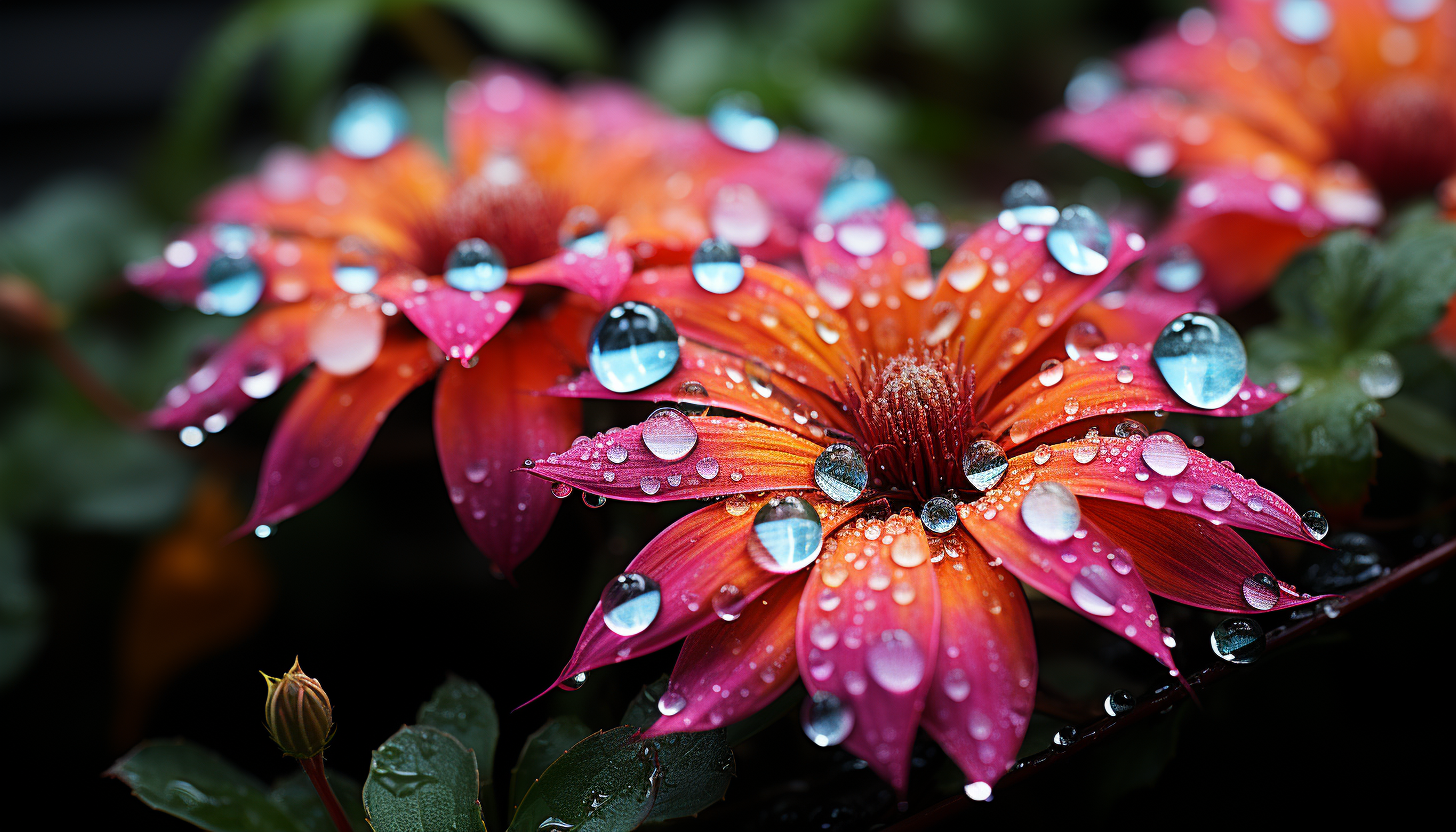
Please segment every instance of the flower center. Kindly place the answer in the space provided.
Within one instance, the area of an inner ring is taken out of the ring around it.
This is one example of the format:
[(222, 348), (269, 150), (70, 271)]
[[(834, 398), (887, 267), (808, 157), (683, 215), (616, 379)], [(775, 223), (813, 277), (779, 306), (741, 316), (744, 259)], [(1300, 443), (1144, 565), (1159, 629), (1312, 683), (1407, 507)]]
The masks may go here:
[(1361, 168), (1385, 194), (1398, 197), (1428, 191), (1444, 178), (1456, 171), (1456, 108), (1438, 88), (1420, 78), (1398, 78), (1374, 90), (1354, 108), (1353, 117), (1341, 149), (1347, 158)]
[(960, 459), (965, 448), (989, 431), (974, 409), (974, 369), (963, 364), (944, 344), (936, 347), (916, 346), (888, 359), (881, 355), (866, 357), (859, 373), (859, 387), (846, 390), (845, 400), (857, 426), (857, 437), (865, 452), (873, 484), (880, 490), (906, 492), (919, 501), (969, 485), (961, 469)]
[(446, 257), (454, 246), (462, 240), (477, 238), (485, 240), (500, 252), (508, 267), (513, 268), (536, 262), (554, 254), (559, 247), (558, 234), (566, 209), (565, 201), (559, 195), (544, 190), (533, 181), (523, 179), (507, 184), (499, 184), (482, 177), (476, 177), (457, 188), (447, 201), (436, 222), (421, 235), (427, 271), (437, 274), (442, 271)]

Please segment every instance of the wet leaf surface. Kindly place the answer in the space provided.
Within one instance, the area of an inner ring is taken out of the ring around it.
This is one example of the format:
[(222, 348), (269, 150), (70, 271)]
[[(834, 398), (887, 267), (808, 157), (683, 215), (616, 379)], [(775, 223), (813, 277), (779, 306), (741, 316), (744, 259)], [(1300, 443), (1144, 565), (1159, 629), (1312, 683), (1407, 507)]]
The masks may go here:
[(571, 747), (592, 734), (592, 730), (575, 717), (563, 717), (551, 720), (528, 737), (512, 770), (510, 794), (510, 806), (512, 810), (520, 804), (526, 793), (546, 769)]
[(138, 798), (148, 805), (212, 832), (309, 832), (314, 828), (294, 823), (285, 805), (273, 801), (262, 783), (209, 750), (184, 741), (144, 742), (105, 773), (127, 784)]
[(474, 754), (457, 739), (435, 728), (418, 725), (403, 727), (373, 753), (369, 774), (363, 789), (363, 802), (374, 832), (428, 832), (484, 830), (478, 798), (479, 783)]
[(629, 725), (591, 735), (574, 746), (548, 767), (526, 793), (509, 827), (511, 831), (572, 829), (581, 832), (592, 830), (630, 830), (641, 824), (651, 813), (660, 775), (656, 752), (652, 746), (637, 739), (637, 730)]

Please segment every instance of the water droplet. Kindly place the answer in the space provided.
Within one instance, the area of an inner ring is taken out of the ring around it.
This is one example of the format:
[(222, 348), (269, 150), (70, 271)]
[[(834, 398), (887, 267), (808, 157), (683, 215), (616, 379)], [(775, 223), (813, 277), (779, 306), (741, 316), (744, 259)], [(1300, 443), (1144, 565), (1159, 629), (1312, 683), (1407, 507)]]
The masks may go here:
[(753, 521), (754, 538), (750, 542), (749, 549), (756, 562), (769, 571), (784, 573), (796, 571), (812, 562), (818, 555), (822, 545), (822, 526), (820, 518), (812, 503), (793, 495), (770, 500), (757, 512)]
[(920, 203), (915, 206), (913, 213), (914, 219), (912, 237), (919, 246), (927, 251), (932, 251), (943, 246), (947, 239), (947, 232), (940, 213), (932, 203)]
[(706, 119), (709, 128), (715, 137), (730, 147), (750, 153), (758, 153), (766, 151), (773, 147), (779, 136), (778, 126), (774, 121), (762, 115), (760, 103), (756, 96), (745, 92), (729, 92), (718, 95), (712, 104)]
[(1280, 595), (1280, 589), (1277, 581), (1271, 576), (1266, 573), (1257, 573), (1244, 579), (1241, 590), (1244, 600), (1251, 608), (1262, 611), (1273, 609), (1277, 605)]
[(271, 526), (265, 524), (255, 527), (254, 532), (255, 536), (261, 539), (265, 539), (271, 536), (273, 530)]
[(196, 298), (196, 308), (206, 314), (214, 314), (230, 317), (240, 316), (252, 310), (262, 295), (265, 284), (263, 272), (254, 259), (243, 252), (231, 257), (227, 252), (218, 252), (213, 255), (203, 275), (204, 290)]
[(728, 497), (724, 502), (725, 510), (732, 516), (741, 516), (746, 513), (750, 505), (748, 500), (743, 494), (735, 494)]
[(569, 691), (579, 690), (586, 683), (588, 676), (588, 672), (582, 672), (563, 680), (558, 684), (558, 688)]
[(1096, 458), (1098, 451), (1098, 445), (1086, 442), (1077, 444), (1073, 449), (1072, 454), (1075, 461), (1082, 464), (1088, 464)]
[(554, 482), (551, 486), (551, 493), (558, 499), (564, 499), (570, 496), (573, 491), (573, 487), (568, 484), (561, 482)]
[(1361, 364), (1358, 375), (1358, 382), (1361, 389), (1366, 395), (1376, 399), (1384, 399), (1395, 395), (1400, 390), (1403, 379), (1402, 369), (1393, 356), (1387, 352), (1379, 351), (1373, 353)]
[(818, 691), (804, 701), (801, 710), (801, 724), (806, 735), (819, 747), (828, 747), (840, 744), (847, 738), (854, 726), (855, 720), (852, 708), (829, 691)]
[(379, 280), (379, 270), (375, 264), (374, 253), (365, 241), (358, 237), (350, 236), (342, 239), (336, 244), (333, 278), (337, 286), (345, 292), (357, 294), (371, 291)]
[(677, 364), (679, 353), (677, 332), (665, 313), (649, 304), (627, 301), (611, 308), (599, 321), (592, 332), (589, 362), (594, 375), (600, 383), (615, 393), (628, 393), (643, 389), (667, 377)]
[(1182, 440), (1175, 435), (1167, 433), (1157, 433), (1141, 443), (1141, 459), (1147, 466), (1160, 475), (1171, 477), (1182, 473), (1189, 464), (1189, 450)]
[(964, 788), (964, 792), (969, 799), (978, 802), (984, 802), (990, 800), (992, 795), (992, 789), (991, 785), (983, 781), (976, 781), (967, 784)]
[(1127, 439), (1138, 438), (1136, 439), (1146, 438), (1149, 434), (1147, 427), (1137, 420), (1128, 419), (1120, 422), (1114, 427), (1114, 434), (1118, 437)]
[(1203, 504), (1209, 509), (1216, 512), (1224, 511), (1232, 503), (1232, 496), (1228, 489), (1223, 486), (1215, 484), (1210, 486), (1204, 494), (1202, 500)]
[(588, 205), (578, 205), (568, 210), (558, 230), (558, 242), (562, 248), (566, 248), (588, 257), (599, 257), (605, 254), (609, 245), (609, 237), (596, 209)]
[(868, 485), (868, 470), (866, 461), (858, 449), (852, 445), (837, 443), (826, 448), (817, 458), (813, 470), (815, 484), (830, 498), (839, 502), (848, 503), (858, 498)]
[(1209, 409), (1221, 408), (1235, 397), (1243, 384), (1247, 367), (1247, 357), (1240, 336), (1227, 322), (1217, 316), (1200, 313), (1185, 313), (1169, 323), (1155, 341), (1152, 352), (1155, 362), (1167, 383), (1182, 400), (1195, 407)]
[(1291, 42), (1298, 44), (1313, 44), (1325, 39), (1333, 28), (1334, 18), (1329, 6), (1322, 0), (1277, 0), (1274, 11), (1275, 24), (1280, 33)]
[(725, 584), (720, 587), (711, 600), (711, 604), (718, 617), (725, 621), (734, 621), (740, 617), (748, 605), (749, 599), (736, 585)]
[[(643, 424), (641, 434), (642, 442), (656, 458), (666, 461), (676, 461), (685, 457), (695, 448), (698, 438), (698, 433), (691, 420), (680, 411), (672, 407), (662, 407), (652, 412)], [(611, 455), (619, 446), (615, 446), (607, 452), (610, 461), (620, 462)], [(626, 451), (622, 449), (622, 458), (626, 459)]]
[(1210, 640), (1213, 651), (1223, 660), (1238, 664), (1249, 664), (1261, 657), (1266, 647), (1266, 638), (1262, 627), (1252, 619), (1244, 617), (1229, 617), (1220, 622), (1211, 633)]
[(589, 508), (595, 509), (603, 507), (608, 500), (605, 496), (582, 491), (582, 502)]
[(1021, 518), (1028, 528), (1039, 537), (1049, 542), (1061, 542), (1071, 538), (1081, 521), (1080, 508), (1076, 497), (1066, 486), (1056, 482), (1039, 482), (1032, 486), (1023, 499), (1020, 509)]
[(926, 667), (926, 658), (913, 636), (903, 629), (890, 629), (882, 632), (878, 640), (870, 646), (865, 657), (865, 664), (871, 678), (884, 689), (893, 693), (904, 693), (915, 689), (923, 680)]
[(645, 495), (652, 496), (659, 492), (661, 486), (661, 482), (657, 477), (649, 476), (644, 476), (639, 481), (639, 488)]
[(1106, 221), (1092, 209), (1082, 205), (1072, 205), (1062, 210), (1059, 218), (1048, 232), (1046, 238), (1046, 245), (1049, 252), (1065, 269), (1075, 274), (1086, 276), (1097, 275), (1104, 271), (1108, 266), (1111, 249), (1111, 235)]
[(616, 577), (604, 590), (601, 597), (601, 605), (605, 624), (615, 633), (622, 636), (632, 636), (643, 632), (655, 619), (661, 607), (661, 594), (659, 584), (649, 577), (636, 573), (626, 573)]
[(358, 159), (370, 159), (380, 156), (395, 146), (407, 133), (409, 125), (408, 113), (397, 95), (384, 88), (367, 85), (357, 85), (347, 92), (330, 126), (329, 136), (331, 145), (341, 154)]
[(1064, 375), (1064, 369), (1062, 363), (1056, 359), (1048, 359), (1042, 365), (1037, 376), (1039, 381), (1043, 386), (1048, 387), (1054, 386), (1061, 381)]
[(1107, 343), (1104, 335), (1096, 325), (1090, 322), (1083, 321), (1074, 324), (1069, 328), (1064, 342), (1064, 346), (1069, 358), (1075, 360), (1085, 355), (1089, 355), (1098, 347)]
[(318, 313), (310, 324), (307, 333), (307, 342), (310, 354), (318, 367), (331, 374), (343, 376), (357, 373), (370, 366), (378, 356), (383, 344), (386, 322), (377, 305), (365, 295), (337, 299)]
[(1385, 0), (1384, 4), (1388, 12), (1396, 18), (1406, 22), (1417, 22), (1428, 18), (1440, 8), (1443, 0)]
[(894, 196), (894, 190), (890, 183), (880, 175), (871, 161), (860, 157), (852, 157), (844, 161), (826, 186), (819, 203), (818, 214), (821, 220), (832, 225), (839, 223), (858, 213), (877, 209), (888, 203)]
[(1006, 472), (1009, 464), (1005, 453), (998, 444), (987, 440), (977, 440), (962, 452), (961, 463), (963, 473), (974, 489), (984, 492), (995, 486), (1002, 478)]
[(1123, 88), (1124, 82), (1121, 70), (1116, 64), (1104, 59), (1098, 59), (1085, 62), (1079, 67), (1065, 89), (1064, 100), (1067, 107), (1074, 112), (1083, 114), (1095, 111), (1114, 98)]
[(615, 464), (619, 464), (624, 462), (629, 458), (629, 453), (626, 447), (621, 445), (612, 445), (607, 450), (607, 456), (609, 461)]
[(1033, 461), (1038, 465), (1043, 465), (1051, 459), (1053, 453), (1050, 446), (1044, 444), (1037, 447), (1033, 455)]
[(490, 292), (501, 288), (505, 283), (508, 275), (504, 259), (496, 249), (483, 239), (469, 238), (456, 244), (446, 259), (444, 278), (447, 284), (458, 290), (468, 292)]
[(935, 534), (944, 534), (950, 531), (957, 523), (957, 515), (955, 502), (946, 496), (936, 496), (926, 501), (922, 508), (920, 515), (921, 522), (927, 530)]
[(1188, 246), (1182, 245), (1173, 248), (1159, 259), (1154, 269), (1154, 274), (1157, 285), (1168, 291), (1181, 293), (1192, 289), (1201, 282), (1204, 270), (1201, 262)]
[(695, 467), (698, 474), (703, 480), (712, 480), (718, 475), (719, 469), (718, 462), (712, 457), (705, 456), (699, 459)]
[(687, 699), (679, 692), (669, 689), (663, 693), (659, 699), (657, 704), (659, 712), (664, 716), (673, 716), (682, 711), (687, 706)]
[(728, 294), (738, 288), (743, 281), (745, 273), (738, 248), (732, 243), (723, 240), (710, 238), (703, 241), (697, 248), (692, 257), (691, 272), (697, 284), (706, 291), (715, 294)]
[(1075, 742), (1077, 738), (1078, 732), (1076, 728), (1072, 726), (1064, 726), (1055, 733), (1052, 742), (1054, 747), (1058, 749), (1066, 748)]
[(275, 355), (269, 354), (250, 364), (245, 367), (243, 376), (239, 379), (239, 387), (244, 394), (254, 399), (261, 399), (270, 395), (278, 389), (283, 378), (284, 368), (282, 361)]
[(1121, 598), (1121, 592), (1114, 576), (1098, 564), (1091, 564), (1083, 567), (1070, 583), (1069, 592), (1073, 601), (1084, 611), (1093, 616), (1104, 617), (1113, 615)]
[(1057, 222), (1059, 215), (1050, 192), (1039, 181), (1027, 179), (1013, 182), (1002, 194), (1002, 203), (1009, 220), (1017, 225), (1026, 225), (1049, 226)]
[(1109, 716), (1116, 717), (1129, 712), (1136, 706), (1136, 698), (1128, 690), (1118, 689), (1109, 694), (1104, 701), (1104, 710)]
[(1306, 532), (1316, 540), (1322, 540), (1329, 531), (1329, 525), (1327, 519), (1318, 511), (1312, 509), (1301, 514), (1301, 519)]
[(886, 231), (877, 220), (868, 219), (851, 219), (839, 225), (835, 230), (835, 240), (846, 252), (857, 257), (871, 257), (882, 251), (888, 239)]

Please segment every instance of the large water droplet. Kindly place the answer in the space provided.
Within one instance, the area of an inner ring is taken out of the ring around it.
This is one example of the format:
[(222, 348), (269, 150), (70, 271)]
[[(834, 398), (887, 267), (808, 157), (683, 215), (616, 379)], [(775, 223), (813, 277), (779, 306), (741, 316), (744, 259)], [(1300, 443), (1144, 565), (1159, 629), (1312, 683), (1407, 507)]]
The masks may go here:
[(1385, 0), (1384, 4), (1388, 12), (1398, 19), (1408, 22), (1416, 22), (1428, 18), (1441, 7), (1443, 0)]
[(369, 245), (358, 237), (350, 236), (340, 240), (336, 247), (333, 274), (334, 281), (343, 291), (357, 294), (371, 291), (379, 280), (379, 271), (375, 263), (374, 253)]
[(622, 636), (632, 636), (643, 632), (655, 619), (661, 607), (661, 594), (659, 584), (649, 577), (636, 573), (626, 573), (616, 577), (604, 590), (601, 597), (601, 604), (605, 625), (615, 633)]
[(259, 357), (245, 366), (243, 375), (239, 381), (239, 387), (244, 394), (254, 399), (262, 399), (276, 391), (282, 382), (284, 367), (282, 360), (277, 356), (270, 353)]
[(1046, 245), (1049, 252), (1065, 269), (1075, 274), (1087, 276), (1100, 274), (1108, 267), (1111, 248), (1111, 233), (1105, 220), (1093, 210), (1083, 205), (1072, 205), (1062, 210), (1059, 218), (1048, 232), (1046, 238)]
[(723, 584), (711, 599), (711, 605), (719, 618), (725, 621), (733, 621), (739, 618), (747, 607), (749, 602), (749, 597), (734, 584)]
[(1277, 0), (1274, 11), (1275, 24), (1280, 33), (1291, 42), (1298, 44), (1313, 44), (1325, 39), (1332, 31), (1334, 20), (1332, 11), (1323, 0)]
[(775, 122), (761, 114), (760, 104), (756, 96), (742, 92), (732, 92), (719, 95), (712, 104), (706, 120), (710, 130), (722, 143), (739, 150), (755, 153), (767, 151), (776, 143), (779, 133), (778, 127)]
[(1188, 246), (1177, 246), (1160, 258), (1154, 268), (1154, 274), (1157, 285), (1168, 291), (1181, 293), (1192, 289), (1201, 282), (1204, 270), (1201, 262)]
[(1023, 499), (1020, 509), (1021, 518), (1028, 528), (1039, 537), (1049, 542), (1061, 542), (1067, 540), (1076, 532), (1081, 520), (1080, 508), (1076, 497), (1066, 486), (1056, 482), (1039, 482), (1032, 486)]
[(941, 247), (946, 243), (947, 237), (946, 229), (940, 213), (932, 203), (920, 203), (915, 206), (913, 213), (914, 218), (911, 236), (919, 246), (927, 251), (932, 251)]
[(714, 294), (727, 294), (738, 288), (744, 279), (745, 272), (738, 249), (734, 244), (723, 240), (710, 238), (702, 241), (692, 256), (691, 272), (698, 285), (705, 290)]
[(1146, 438), (1149, 434), (1147, 427), (1137, 420), (1127, 419), (1118, 423), (1114, 428), (1114, 433), (1118, 438), (1132, 439), (1134, 438), (1139, 439)]
[(990, 800), (992, 795), (992, 789), (991, 785), (983, 781), (975, 781), (965, 785), (964, 792), (969, 799), (978, 802), (984, 802)]
[(1244, 579), (1241, 589), (1242, 595), (1245, 601), (1251, 608), (1262, 611), (1273, 609), (1277, 605), (1280, 595), (1280, 589), (1277, 580), (1266, 573), (1257, 573)]
[(829, 691), (819, 691), (803, 701), (801, 712), (801, 724), (806, 735), (818, 746), (827, 747), (840, 744), (847, 738), (854, 726), (855, 720), (852, 708)]
[(818, 207), (818, 215), (821, 220), (833, 225), (861, 212), (877, 209), (888, 203), (894, 197), (894, 189), (886, 179), (879, 175), (873, 163), (867, 159), (856, 157), (845, 160), (825, 188)]
[(409, 125), (408, 114), (398, 96), (384, 88), (360, 84), (349, 90), (330, 126), (330, 143), (339, 153), (353, 158), (368, 159), (380, 156), (395, 146), (407, 133)]
[(1229, 617), (1220, 622), (1211, 633), (1210, 640), (1213, 651), (1223, 660), (1238, 664), (1249, 664), (1261, 657), (1266, 647), (1266, 638), (1262, 627), (1252, 619), (1244, 617)]
[(1329, 531), (1329, 525), (1327, 519), (1319, 511), (1311, 509), (1301, 515), (1302, 522), (1305, 529), (1315, 540), (1322, 540)]
[(1136, 705), (1136, 698), (1128, 690), (1118, 689), (1109, 694), (1104, 701), (1104, 711), (1110, 716), (1115, 717), (1130, 712)]
[(997, 443), (987, 440), (977, 440), (963, 451), (961, 461), (962, 470), (972, 487), (983, 492), (992, 488), (1002, 479), (1008, 468), (1008, 461), (1005, 453)]
[(1077, 740), (1078, 732), (1074, 726), (1067, 725), (1058, 730), (1054, 735), (1052, 739), (1053, 748), (1057, 750), (1063, 749), (1070, 746)]
[(664, 716), (673, 716), (682, 711), (687, 706), (687, 699), (679, 692), (669, 689), (663, 693), (659, 699), (657, 704), (659, 712)]
[(857, 448), (848, 444), (838, 443), (825, 448), (816, 460), (813, 471), (815, 483), (830, 498), (839, 502), (848, 503), (858, 498), (868, 485), (868, 470), (866, 460)]
[(1084, 611), (1091, 615), (1102, 617), (1110, 616), (1114, 613), (1121, 598), (1121, 590), (1113, 574), (1098, 564), (1091, 564), (1083, 567), (1070, 583), (1069, 592), (1073, 601)]
[(1369, 356), (1361, 365), (1358, 374), (1358, 382), (1362, 391), (1371, 398), (1384, 399), (1393, 396), (1400, 390), (1403, 379), (1401, 367), (1390, 353), (1383, 351), (1377, 351)]
[(458, 243), (446, 258), (444, 278), (447, 284), (458, 290), (469, 292), (488, 292), (498, 290), (505, 284), (508, 274), (504, 259), (494, 246), (479, 238), (469, 238)]
[(756, 514), (753, 521), (754, 537), (749, 546), (750, 553), (761, 567), (773, 572), (786, 573), (796, 571), (812, 562), (818, 555), (822, 545), (822, 524), (818, 513), (812, 504), (796, 495), (770, 500)]
[(1182, 473), (1189, 465), (1189, 450), (1182, 440), (1175, 435), (1167, 433), (1158, 433), (1141, 442), (1141, 458), (1147, 466), (1160, 475), (1172, 477)]
[(595, 208), (587, 205), (579, 205), (569, 209), (558, 229), (558, 242), (562, 248), (566, 248), (588, 257), (599, 257), (606, 253), (610, 240), (598, 213)]
[(1055, 224), (1059, 217), (1052, 195), (1041, 183), (1035, 180), (1027, 179), (1013, 182), (1002, 194), (1002, 204), (1009, 222), (1003, 224), (1049, 226)]
[(1247, 367), (1247, 357), (1240, 336), (1227, 322), (1217, 316), (1200, 313), (1185, 313), (1172, 321), (1165, 327), (1153, 345), (1153, 358), (1164, 378), (1177, 395), (1190, 405), (1204, 409), (1221, 408), (1235, 397), (1243, 384)]
[(756, 247), (766, 242), (772, 231), (772, 209), (753, 187), (746, 184), (727, 184), (717, 190), (709, 211), (709, 225), (714, 236), (740, 247)]
[(242, 315), (252, 310), (262, 295), (265, 284), (263, 272), (257, 263), (244, 252), (230, 257), (225, 251), (214, 254), (203, 275), (204, 288), (195, 301), (197, 308), (206, 314), (216, 314), (229, 317)]
[(306, 338), (310, 354), (318, 368), (335, 375), (352, 375), (371, 365), (378, 356), (383, 344), (386, 322), (377, 305), (366, 296), (352, 296), (334, 301), (317, 314), (309, 326)]
[(1104, 346), (1107, 342), (1106, 337), (1096, 325), (1090, 322), (1084, 321), (1072, 324), (1068, 329), (1064, 343), (1064, 347), (1069, 358), (1075, 360), (1085, 355), (1090, 355), (1099, 347)]
[(698, 440), (698, 433), (691, 420), (680, 411), (672, 407), (663, 407), (653, 411), (643, 424), (641, 436), (643, 443), (654, 456), (665, 461), (675, 461), (686, 457), (694, 448)]
[(922, 508), (920, 515), (921, 522), (927, 530), (935, 534), (945, 534), (955, 527), (957, 520), (956, 503), (946, 496), (936, 496), (926, 501)]
[(616, 393), (636, 392), (667, 377), (676, 365), (679, 357), (678, 334), (665, 313), (649, 304), (627, 301), (611, 308), (599, 321), (592, 332), (589, 362), (594, 375), (601, 384)]
[(913, 636), (903, 629), (893, 629), (882, 632), (879, 639), (870, 646), (865, 657), (865, 664), (871, 678), (884, 689), (893, 693), (904, 693), (915, 689), (924, 678), (926, 667), (926, 657)]
[(575, 675), (562, 680), (557, 687), (563, 690), (570, 691), (578, 690), (585, 684), (588, 679), (588, 673), (584, 671)]

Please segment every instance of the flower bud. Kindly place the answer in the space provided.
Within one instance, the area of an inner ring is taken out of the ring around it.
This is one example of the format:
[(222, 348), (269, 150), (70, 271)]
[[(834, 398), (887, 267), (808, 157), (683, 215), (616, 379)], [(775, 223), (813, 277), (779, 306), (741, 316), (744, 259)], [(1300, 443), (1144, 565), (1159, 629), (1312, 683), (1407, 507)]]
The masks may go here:
[(263, 674), (268, 687), (265, 709), (265, 723), (272, 738), (286, 755), (302, 759), (313, 758), (322, 753), (332, 736), (333, 728), (331, 702), (318, 680), (304, 674), (296, 657), (293, 667), (279, 679)]

